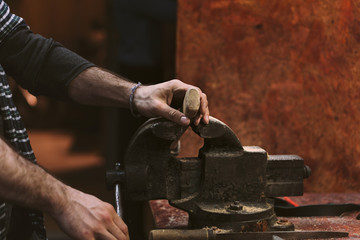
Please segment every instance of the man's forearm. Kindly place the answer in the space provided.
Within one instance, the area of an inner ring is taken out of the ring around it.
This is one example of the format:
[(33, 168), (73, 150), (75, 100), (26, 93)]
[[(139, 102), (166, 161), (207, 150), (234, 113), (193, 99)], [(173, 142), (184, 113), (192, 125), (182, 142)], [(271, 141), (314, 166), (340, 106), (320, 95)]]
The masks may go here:
[(0, 161), (1, 165), (0, 172), (0, 198), (5, 201), (17, 204), (25, 207), (32, 208), (50, 213), (51, 214), (56, 214), (57, 209), (61, 209), (59, 205), (65, 204), (66, 192), (66, 186), (46, 172), (38, 166), (25, 159), (16, 152), (2, 139), (0, 139)]
[[(194, 86), (182, 82), (176, 79), (154, 85), (142, 86), (138, 87), (134, 93), (133, 103), (129, 102), (131, 90), (135, 83), (130, 82), (123, 78), (100, 68), (96, 67), (91, 67), (80, 73), (69, 85), (68, 94), (69, 98), (79, 103), (93, 105), (122, 107), (129, 108), (131, 103), (134, 110), (138, 111), (142, 115), (148, 117), (163, 117), (182, 125), (189, 125), (190, 121), (184, 114), (169, 106), (173, 104), (176, 106), (181, 106), (186, 91)], [(198, 113), (193, 119), (195, 125), (199, 125), (201, 118), (206, 125), (209, 121), (209, 113), (207, 96), (197, 87), (200, 97), (200, 107)]]
[(130, 82), (123, 78), (100, 68), (96, 67), (91, 67), (82, 72), (70, 83), (69, 90), (69, 98), (74, 101), (79, 103), (91, 105), (109, 106), (124, 107), (128, 108), (129, 102), (129, 98), (131, 89), (134, 85), (134, 83)]

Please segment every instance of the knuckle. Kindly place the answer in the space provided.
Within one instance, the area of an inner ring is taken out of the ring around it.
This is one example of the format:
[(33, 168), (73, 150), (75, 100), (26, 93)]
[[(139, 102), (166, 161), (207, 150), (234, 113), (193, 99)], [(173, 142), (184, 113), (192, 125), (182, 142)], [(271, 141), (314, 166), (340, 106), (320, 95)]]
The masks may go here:
[(114, 210), (113, 206), (111, 204), (107, 203), (105, 203), (104, 208), (105, 209), (109, 212), (113, 212)]
[(112, 222), (112, 216), (110, 212), (106, 210), (104, 211), (99, 214), (99, 218), (100, 224), (106, 224), (106, 225)]
[(92, 228), (92, 232), (96, 235), (100, 235), (105, 231), (107, 230), (105, 228), (100, 225), (102, 224), (97, 224), (97, 226), (93, 226)]
[(202, 95), (205, 101), (206, 99), (207, 101), (207, 95), (204, 93), (202, 93)]
[(178, 79), (177, 79), (170, 80), (174, 83), (182, 83), (182, 81)]
[(126, 235), (128, 234), (128, 229), (127, 225), (123, 224), (125, 225), (121, 226), (121, 228), (120, 228), (122, 232)]
[(163, 105), (163, 103), (159, 101), (155, 101), (153, 105), (151, 106), (155, 109), (160, 109)]
[(179, 85), (184, 83), (178, 79), (174, 79), (169, 82), (173, 85)]
[(111, 223), (112, 221), (112, 217), (108, 214), (104, 214), (102, 217), (103, 224), (104, 223), (107, 225)]
[(93, 239), (94, 239), (94, 236), (92, 231), (90, 230), (92, 229), (90, 229), (86, 228), (88, 229), (83, 229), (83, 231), (81, 231), (81, 239), (87, 239), (85, 240), (90, 239), (88, 240)]
[(170, 109), (168, 112), (169, 116), (172, 118), (173, 118), (177, 116), (177, 111), (174, 109)]

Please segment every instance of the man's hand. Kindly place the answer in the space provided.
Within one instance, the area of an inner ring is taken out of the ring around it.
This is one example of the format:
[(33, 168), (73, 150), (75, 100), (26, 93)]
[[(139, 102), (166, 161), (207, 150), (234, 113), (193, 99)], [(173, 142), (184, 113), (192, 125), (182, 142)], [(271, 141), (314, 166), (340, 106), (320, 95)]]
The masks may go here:
[(104, 240), (129, 240), (129, 236), (127, 227), (121, 218), (116, 213), (114, 209), (110, 204), (106, 203), (91, 195), (85, 194), (68, 186), (66, 200), (52, 212), (50, 213), (60, 226), (68, 235), (74, 239), (89, 240), (99, 239)]
[[(123, 107), (129, 108), (129, 100), (131, 89), (135, 84), (106, 70), (96, 67), (92, 67), (80, 73), (71, 83), (69, 87), (69, 98), (79, 103), (93, 105)], [(181, 106), (186, 91), (190, 88), (194, 88), (194, 86), (186, 84), (178, 80), (172, 80), (163, 83), (147, 86), (141, 86), (136, 89), (134, 96), (134, 103), (137, 110), (143, 115), (147, 117), (164, 117), (177, 123), (182, 125), (186, 125), (190, 124), (190, 120), (186, 118), (184, 114), (169, 106)], [(198, 115), (194, 119), (194, 124), (198, 125), (201, 120), (206, 124), (209, 122), (209, 113), (207, 96), (198, 89), (200, 96), (200, 107)]]
[(118, 217), (114, 209), (111, 205), (100, 200), (93, 196), (83, 193), (64, 184), (43, 170), (43, 169), (20, 156), (4, 141), (0, 137), (0, 198), (5, 201), (14, 203), (28, 208), (32, 208), (49, 213), (56, 221), (66, 233), (74, 239), (95, 240), (93, 239), (120, 240), (129, 240), (127, 227), (119, 216)]
[[(147, 117), (163, 117), (182, 125), (190, 125), (190, 120), (183, 113), (169, 106), (171, 105), (175, 105), (181, 106), (185, 94), (187, 90), (195, 87), (191, 85), (186, 84), (179, 80), (173, 80), (155, 85), (145, 86), (141, 86), (135, 91), (134, 102), (137, 110), (143, 115)], [(194, 124), (197, 125), (199, 124), (201, 120), (206, 124), (209, 122), (209, 114), (208, 103), (206, 95), (198, 88), (197, 89), (200, 95), (200, 106), (198, 114), (194, 117)]]

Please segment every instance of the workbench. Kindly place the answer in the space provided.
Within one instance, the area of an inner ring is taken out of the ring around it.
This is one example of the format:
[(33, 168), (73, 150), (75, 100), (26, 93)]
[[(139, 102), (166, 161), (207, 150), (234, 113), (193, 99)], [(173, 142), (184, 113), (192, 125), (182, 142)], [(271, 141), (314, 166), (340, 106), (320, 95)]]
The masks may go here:
[[(360, 219), (356, 219), (360, 212), (350, 212), (338, 217), (291, 217), (287, 218), (281, 217), (278, 219), (286, 219), (292, 222), (295, 226), (295, 230), (305, 230), (318, 231), (322, 230), (331, 231), (342, 231), (349, 232), (349, 238), (340, 238), (343, 239), (360, 239)], [(167, 200), (153, 200), (148, 202), (147, 223), (147, 230), (152, 229), (186, 229), (188, 225), (188, 214), (184, 211), (170, 206)], [(341, 204), (346, 203), (353, 203), (360, 204), (360, 193), (305, 193), (304, 196), (296, 197), (291, 197), (291, 200), (300, 205), (320, 204), (337, 203)]]

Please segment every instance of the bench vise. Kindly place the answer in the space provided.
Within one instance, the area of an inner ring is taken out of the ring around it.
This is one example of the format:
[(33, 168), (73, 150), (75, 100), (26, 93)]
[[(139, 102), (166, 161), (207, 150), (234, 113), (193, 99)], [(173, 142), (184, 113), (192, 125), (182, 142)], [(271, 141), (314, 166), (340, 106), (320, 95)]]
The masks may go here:
[(107, 172), (107, 182), (110, 187), (119, 182), (127, 200), (142, 201), (156, 199), (168, 199), (170, 204), (189, 213), (189, 225), (193, 228), (215, 227), (238, 232), (255, 232), (289, 230), (293, 230), (293, 224), (279, 224), (274, 211), (274, 206), (271, 197), (288, 196), (298, 196), (303, 194), (303, 179), (310, 175), (310, 168), (305, 166), (302, 158), (295, 155), (268, 155), (266, 151), (259, 147), (253, 146), (242, 146), (238, 138), (228, 126), (215, 118), (211, 117), (208, 125), (192, 126), (192, 130), (204, 140), (204, 144), (197, 157), (185, 158), (178, 158), (170, 152), (172, 142), (177, 141), (188, 127), (180, 126), (168, 120), (160, 118), (147, 121), (136, 133), (131, 141), (124, 159), (123, 168)]

